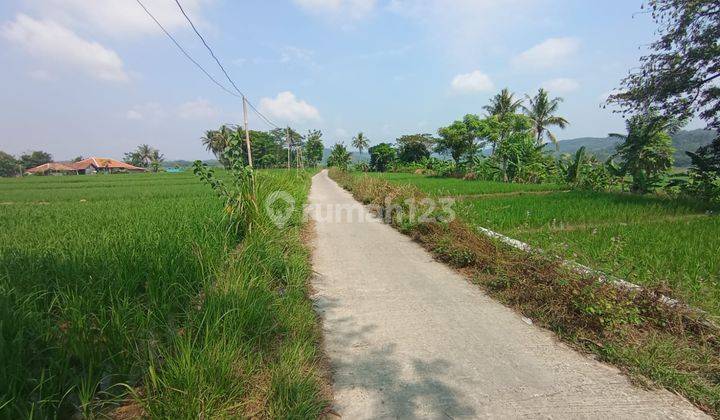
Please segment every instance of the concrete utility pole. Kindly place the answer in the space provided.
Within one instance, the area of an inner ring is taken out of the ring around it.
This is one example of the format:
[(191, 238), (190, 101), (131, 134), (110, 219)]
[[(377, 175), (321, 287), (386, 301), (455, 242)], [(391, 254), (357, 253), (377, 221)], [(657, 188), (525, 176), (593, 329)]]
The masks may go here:
[(251, 169), (253, 167), (252, 158), (250, 139), (250, 135), (248, 125), (247, 99), (244, 96), (242, 97), (243, 103), (243, 111), (244, 121), (245, 139), (248, 158), (248, 163)]
[(290, 169), (291, 161), (291, 142), (290, 127), (288, 126), (286, 131), (287, 143), (288, 154), (287, 157), (287, 169)]

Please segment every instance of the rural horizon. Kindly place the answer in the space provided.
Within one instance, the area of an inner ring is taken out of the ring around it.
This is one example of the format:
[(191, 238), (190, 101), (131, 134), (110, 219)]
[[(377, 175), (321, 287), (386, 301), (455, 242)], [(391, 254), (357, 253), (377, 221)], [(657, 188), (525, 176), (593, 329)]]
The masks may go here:
[(0, 419), (152, 419), (231, 418), (273, 419), (480, 418), (720, 418), (720, 2), (713, 0), (576, 1), (572, 0), (293, 0), (235, 3), (224, 0), (11, 0), (0, 5), (0, 59), (7, 70), (0, 112)]

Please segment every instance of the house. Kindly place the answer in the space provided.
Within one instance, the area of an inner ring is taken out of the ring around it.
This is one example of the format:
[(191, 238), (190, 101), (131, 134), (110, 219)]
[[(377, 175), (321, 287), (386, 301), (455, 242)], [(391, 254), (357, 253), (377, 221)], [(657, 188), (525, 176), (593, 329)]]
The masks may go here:
[(108, 158), (91, 157), (77, 162), (52, 162), (37, 166), (26, 170), (26, 174), (38, 174), (42, 175), (55, 174), (94, 174), (100, 172), (110, 173), (119, 172), (145, 172), (146, 168), (137, 167), (114, 159)]
[(93, 174), (99, 172), (105, 172), (109, 173), (118, 172), (144, 172), (146, 169), (134, 166), (124, 162), (109, 158), (91, 157), (80, 161), (68, 164), (77, 174)]
[(30, 174), (49, 175), (53, 174), (72, 173), (76, 173), (76, 170), (67, 164), (61, 163), (49, 162), (26, 170), (26, 173)]

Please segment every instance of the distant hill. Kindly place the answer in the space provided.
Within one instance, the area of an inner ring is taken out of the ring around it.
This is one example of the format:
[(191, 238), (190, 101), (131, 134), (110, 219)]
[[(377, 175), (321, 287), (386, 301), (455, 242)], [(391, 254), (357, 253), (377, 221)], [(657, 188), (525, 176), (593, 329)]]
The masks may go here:
[[(351, 157), (352, 162), (357, 162), (364, 161), (369, 162), (370, 158), (369, 153), (365, 152), (361, 154), (357, 152), (350, 151)], [(323, 153), (322, 164), (325, 164), (327, 161), (327, 159), (331, 152), (331, 149), (327, 148), (324, 148)]]
[[(676, 150), (675, 155), (675, 167), (688, 167), (691, 162), (685, 151), (695, 151), (700, 147), (709, 144), (713, 140), (716, 135), (715, 131), (700, 129), (694, 130), (682, 130), (672, 136), (673, 146)], [(615, 152), (615, 147), (619, 141), (619, 139), (607, 137), (605, 138), (584, 137), (572, 139), (563, 140), (558, 143), (559, 147), (559, 154), (567, 153), (572, 154), (582, 147), (585, 146), (588, 153), (592, 154), (600, 160), (606, 160), (609, 156)], [(555, 147), (551, 144), (546, 145), (547, 150), (555, 151)]]

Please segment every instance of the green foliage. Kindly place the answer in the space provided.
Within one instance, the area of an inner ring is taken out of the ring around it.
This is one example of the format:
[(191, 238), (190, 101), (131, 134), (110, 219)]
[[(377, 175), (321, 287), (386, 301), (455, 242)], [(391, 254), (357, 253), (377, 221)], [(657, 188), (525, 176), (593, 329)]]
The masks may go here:
[(381, 143), (369, 148), (370, 158), (370, 165), (371, 169), (380, 172), (385, 172), (394, 161), (396, 157), (396, 150), (388, 143)]
[(430, 134), (414, 134), (410, 135), (403, 135), (396, 140), (397, 148), (397, 155), (400, 162), (405, 163), (417, 163), (430, 158), (430, 153), (435, 141)]
[(611, 134), (612, 137), (617, 137), (623, 141), (617, 145), (616, 156), (621, 159), (621, 174), (632, 176), (631, 192), (640, 193), (646, 193), (654, 190), (673, 165), (673, 150), (668, 132), (676, 131), (679, 126), (677, 121), (660, 116), (655, 113), (648, 113), (631, 117), (627, 122), (628, 135)]
[(486, 133), (486, 124), (476, 115), (468, 114), (461, 120), (457, 120), (447, 127), (443, 127), (438, 130), (439, 137), (436, 141), (435, 151), (442, 154), (450, 154), (455, 163), (459, 164), (462, 159), (470, 159), (479, 152), (482, 147)]
[(346, 170), (351, 162), (351, 156), (344, 144), (340, 143), (336, 143), (331, 150), (331, 152), (327, 160), (327, 167), (337, 167), (341, 169)]
[(309, 130), (306, 136), (306, 140), (304, 148), (303, 156), (308, 166), (315, 167), (322, 161), (324, 146), (322, 140), (322, 132), (319, 130)]
[(718, 67), (720, 56), (718, 41), (720, 37), (720, 4), (712, 0), (649, 0), (647, 6), (653, 19), (659, 26), (658, 32), (659, 39), (650, 45), (650, 52), (640, 59), (640, 66), (622, 81), (620, 92), (610, 97), (609, 102), (619, 104), (625, 112), (632, 113), (642, 112), (649, 107), (654, 107), (664, 116), (681, 119), (697, 115), (708, 123), (708, 127), (716, 130), (720, 129), (720, 88), (717, 83), (720, 74)]
[(351, 141), (352, 146), (358, 149), (359, 153), (362, 154), (362, 151), (368, 148), (369, 144), (369, 140), (364, 136), (363, 132), (359, 132), (354, 138), (353, 136), (352, 143)]
[(138, 167), (151, 168), (153, 172), (158, 172), (161, 164), (164, 160), (164, 156), (156, 149), (146, 144), (141, 144), (133, 151), (125, 153), (123, 160), (127, 163)]
[(541, 88), (538, 92), (535, 97), (526, 96), (529, 106), (522, 106), (526, 114), (532, 121), (532, 128), (535, 135), (537, 145), (543, 145), (545, 137), (557, 146), (557, 138), (548, 128), (556, 126), (563, 129), (569, 124), (566, 119), (555, 115), (559, 106), (563, 99), (558, 97), (549, 100), (547, 91)]
[(257, 187), (252, 167), (246, 164), (246, 158), (243, 152), (245, 148), (240, 136), (231, 136), (227, 146), (221, 156), (226, 165), (230, 176), (228, 180), (219, 179), (215, 174), (215, 170), (198, 160), (194, 162), (193, 171), (202, 181), (211, 187), (224, 202), (225, 216), (229, 223), (231, 232), (241, 238), (251, 231), (254, 223), (259, 217), (260, 210), (257, 198)]
[(21, 164), (11, 155), (0, 150), (0, 177), (7, 177), (16, 176), (21, 173)]
[(42, 151), (33, 151), (28, 154), (22, 154), (19, 159), (20, 164), (24, 170), (41, 165), (52, 162), (52, 155), (46, 152)]

